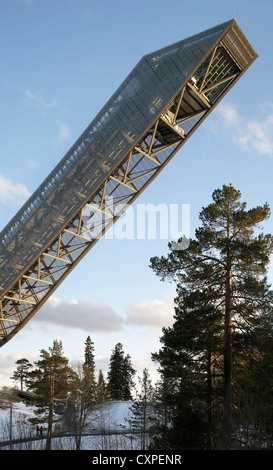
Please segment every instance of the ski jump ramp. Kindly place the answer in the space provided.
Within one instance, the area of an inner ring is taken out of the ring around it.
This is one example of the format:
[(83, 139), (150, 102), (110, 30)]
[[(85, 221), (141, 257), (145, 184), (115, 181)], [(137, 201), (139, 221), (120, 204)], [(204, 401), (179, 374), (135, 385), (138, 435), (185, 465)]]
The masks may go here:
[(4, 345), (28, 322), (76, 265), (121, 215), (124, 211), (155, 178), (258, 56), (234, 19), (144, 56), (58, 164), (3, 230), (0, 234), (0, 346)]

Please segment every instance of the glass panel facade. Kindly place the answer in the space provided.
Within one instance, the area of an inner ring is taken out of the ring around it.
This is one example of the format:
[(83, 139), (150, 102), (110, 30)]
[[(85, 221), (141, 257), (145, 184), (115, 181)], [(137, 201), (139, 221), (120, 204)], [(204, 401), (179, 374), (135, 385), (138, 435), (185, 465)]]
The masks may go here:
[(52, 172), (7, 226), (0, 234), (0, 285), (1, 291), (38, 255), (42, 247), (46, 246), (51, 238), (59, 232), (67, 221), (90, 196), (119, 163), (171, 100), (186, 79), (194, 70), (225, 28), (226, 24), (213, 29), (213, 31), (195, 36), (190, 40), (182, 41), (157, 53), (144, 56), (107, 103)]
[[(103, 197), (111, 197), (114, 201), (111, 209), (114, 216), (118, 216), (118, 202), (131, 203), (156, 174), (157, 170), (168, 161), (207, 113), (242, 70), (254, 60), (255, 53), (238, 28), (233, 20), (144, 56), (63, 158), (0, 234), (0, 340), (16, 328), (38, 308), (39, 303), (73, 266), (74, 262), (90, 249), (90, 234), (101, 234), (106, 224), (108, 215), (102, 219), (98, 212)], [(153, 143), (155, 152), (148, 153)], [(227, 48), (231, 43), (232, 51)]]

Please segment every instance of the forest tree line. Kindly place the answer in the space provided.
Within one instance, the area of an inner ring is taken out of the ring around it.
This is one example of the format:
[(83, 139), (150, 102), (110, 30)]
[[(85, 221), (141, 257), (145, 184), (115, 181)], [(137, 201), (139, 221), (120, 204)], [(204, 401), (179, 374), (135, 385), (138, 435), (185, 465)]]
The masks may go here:
[[(160, 377), (158, 384), (152, 388), (147, 369), (142, 373), (140, 395), (135, 399), (136, 409), (134, 414), (136, 421), (141, 419), (149, 433), (149, 440), (142, 443), (152, 449), (176, 450), (201, 449), (273, 449), (273, 292), (267, 278), (273, 249), (273, 235), (263, 233), (260, 224), (270, 218), (270, 210), (268, 203), (247, 210), (246, 203), (241, 201), (241, 193), (231, 185), (224, 185), (212, 193), (212, 202), (200, 212), (201, 226), (195, 230), (195, 237), (184, 250), (174, 249), (171, 242), (167, 256), (150, 258), (150, 267), (161, 280), (175, 282), (176, 292), (173, 326), (162, 330), (160, 350), (152, 353), (152, 359), (157, 364)], [(54, 387), (56, 397), (65, 392), (67, 405), (86, 400), (87, 408), (97, 400), (106, 399), (128, 400), (134, 384), (135, 371), (128, 356), (123, 353), (122, 345), (118, 344), (111, 355), (107, 385), (102, 378), (94, 382), (94, 365), (91, 338), (86, 343), (85, 360), (80, 373), (68, 369), (68, 360), (61, 354), (61, 344), (56, 342), (48, 352), (43, 350), (35, 369), (27, 371), (27, 386), (42, 397), (46, 378), (48, 386)], [(153, 403), (154, 413), (147, 414), (146, 403)], [(75, 409), (79, 417), (80, 402)], [(70, 386), (63, 387), (65, 379)]]
[(84, 362), (74, 367), (69, 366), (69, 358), (64, 355), (62, 341), (54, 340), (53, 345), (46, 350), (42, 349), (40, 353), (40, 358), (32, 364), (28, 359), (24, 358), (15, 361), (17, 366), (11, 378), (15, 381), (20, 383), (20, 390), (32, 392), (35, 396), (35, 409), (36, 418), (32, 419), (32, 423), (47, 422), (47, 449), (51, 449), (51, 440), (55, 415), (61, 415), (73, 422), (73, 427), (80, 441), (83, 428), (87, 425), (90, 414), (97, 405), (109, 400), (128, 401), (133, 399), (133, 391), (135, 384), (133, 380), (136, 373), (129, 354), (125, 355), (122, 344), (118, 343), (114, 348), (110, 357), (108, 374), (106, 379), (101, 369), (96, 377), (94, 344), (89, 335), (85, 341)]

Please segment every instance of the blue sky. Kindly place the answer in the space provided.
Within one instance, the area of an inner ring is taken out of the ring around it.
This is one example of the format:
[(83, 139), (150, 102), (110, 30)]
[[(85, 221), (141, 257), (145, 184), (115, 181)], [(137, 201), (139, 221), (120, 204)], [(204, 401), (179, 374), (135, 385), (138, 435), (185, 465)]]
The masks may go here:
[[(240, 191), (249, 208), (267, 202), (273, 208), (272, 178), (273, 170), (273, 130), (272, 53), (273, 35), (272, 30), (273, 4), (271, 0), (241, 0), (225, 2), (196, 0), (192, 5), (182, 0), (156, 0), (132, 2), (103, 0), (99, 2), (88, 0), (0, 0), (0, 85), (1, 121), (0, 212), (2, 229), (63, 156), (143, 55), (228, 20), (234, 17), (259, 55), (255, 62), (153, 183), (140, 195), (137, 204), (190, 204), (191, 237), (199, 224), (198, 215), (201, 209), (210, 202), (213, 190), (231, 182)], [(40, 349), (50, 347), (54, 339), (62, 340), (65, 354), (74, 362), (82, 361), (85, 339), (89, 334), (94, 342), (97, 368), (107, 373), (111, 351), (118, 342), (122, 343), (126, 354), (130, 354), (140, 376), (143, 367), (148, 367), (153, 376), (156, 366), (150, 362), (150, 353), (158, 350), (162, 327), (172, 324), (174, 285), (160, 282), (149, 267), (149, 257), (166, 254), (168, 240), (103, 240), (95, 246), (30, 322), (9, 342), (0, 349), (0, 385), (9, 385), (15, 360), (25, 356), (31, 361), (37, 359)], [(273, 216), (264, 225), (264, 231), (273, 233)], [(271, 268), (268, 276), (272, 283)]]

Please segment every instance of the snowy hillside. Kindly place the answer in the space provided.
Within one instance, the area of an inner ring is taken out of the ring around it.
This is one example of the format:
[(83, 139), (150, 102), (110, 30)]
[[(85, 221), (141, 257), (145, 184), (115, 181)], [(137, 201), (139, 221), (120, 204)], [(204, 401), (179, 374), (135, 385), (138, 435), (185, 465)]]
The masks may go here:
[[(137, 439), (133, 439), (129, 432), (126, 434), (120, 433), (129, 429), (127, 420), (130, 416), (130, 408), (132, 402), (121, 402), (108, 402), (104, 404), (93, 413), (89, 421), (89, 425), (85, 428), (82, 443), (82, 450), (137, 450)], [(13, 444), (12, 450), (38, 450), (45, 448), (45, 438), (41, 438), (34, 440), (27, 440), (36, 436), (36, 431), (34, 426), (29, 423), (28, 418), (34, 415), (33, 410), (30, 406), (26, 406), (23, 401), (12, 404), (12, 412), (9, 407), (0, 408), (0, 442), (9, 441), (10, 437), (10, 422), (12, 422), (12, 439), (26, 439), (25, 443)], [(71, 450), (75, 449), (75, 443), (73, 435), (64, 437), (55, 437), (52, 441), (52, 448), (56, 450)], [(60, 423), (55, 426), (55, 434), (65, 431)], [(1, 447), (1, 451), (10, 449), (9, 443), (6, 447)]]

